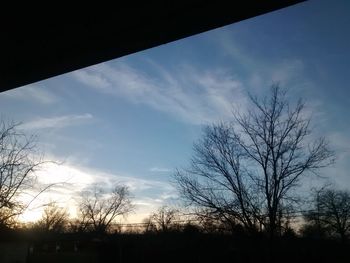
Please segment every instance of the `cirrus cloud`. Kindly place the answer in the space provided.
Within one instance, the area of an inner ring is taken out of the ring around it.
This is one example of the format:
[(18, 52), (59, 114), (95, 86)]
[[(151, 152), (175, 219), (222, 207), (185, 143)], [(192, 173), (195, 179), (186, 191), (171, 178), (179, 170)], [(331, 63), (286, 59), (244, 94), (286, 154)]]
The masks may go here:
[(132, 103), (146, 105), (156, 110), (166, 112), (180, 119), (193, 124), (198, 124), (209, 123), (229, 117), (232, 109), (232, 105), (244, 105), (246, 100), (243, 90), (242, 84), (236, 79), (232, 75), (228, 70), (220, 69), (201, 71), (187, 65), (180, 67), (175, 71), (171, 73), (165, 69), (160, 67), (154, 62), (150, 63), (150, 67), (157, 72), (156, 76), (151, 76), (132, 67), (125, 63), (121, 62), (116, 64), (112, 64), (104, 63), (81, 70), (73, 72), (72, 75), (77, 81), (99, 92), (105, 93), (128, 100)]
[(87, 113), (79, 115), (79, 114), (66, 115), (46, 118), (40, 117), (35, 119), (24, 123), (20, 125), (20, 128), (27, 130), (39, 129), (56, 128), (62, 128), (68, 126), (76, 125), (84, 123), (94, 118), (93, 117), (92, 115), (88, 113)]

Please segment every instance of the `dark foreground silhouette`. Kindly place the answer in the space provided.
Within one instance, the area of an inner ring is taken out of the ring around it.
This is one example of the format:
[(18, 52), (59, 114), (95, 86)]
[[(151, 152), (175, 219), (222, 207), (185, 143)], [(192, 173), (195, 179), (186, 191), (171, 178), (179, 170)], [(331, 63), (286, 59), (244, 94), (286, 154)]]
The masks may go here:
[(278, 238), (272, 241), (263, 236), (254, 236), (215, 234), (207, 234), (196, 232), (180, 232), (149, 234), (129, 234), (97, 235), (91, 233), (57, 234), (41, 234), (30, 232), (8, 231), (1, 233), (0, 252), (0, 262), (81, 262), (202, 262), (319, 262), (350, 262), (349, 245), (333, 240), (309, 239), (297, 237), (288, 237)]

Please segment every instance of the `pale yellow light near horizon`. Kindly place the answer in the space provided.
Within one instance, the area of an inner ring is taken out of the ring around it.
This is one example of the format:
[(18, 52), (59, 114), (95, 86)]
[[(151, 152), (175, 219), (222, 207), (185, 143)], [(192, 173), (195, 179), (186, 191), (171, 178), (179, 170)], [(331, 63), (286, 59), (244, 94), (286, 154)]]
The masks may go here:
[[(46, 203), (54, 202), (59, 206), (67, 210), (71, 218), (77, 218), (77, 206), (81, 191), (86, 187), (94, 183), (101, 182), (105, 184), (110, 183), (111, 175), (94, 171), (85, 170), (71, 165), (63, 164), (47, 163), (38, 171), (36, 173), (39, 186), (52, 185), (49, 189), (41, 194), (33, 200), (32, 195), (36, 195), (34, 190), (30, 195), (23, 195), (18, 198), (25, 203), (31, 202), (29, 207), (18, 218), (21, 223), (33, 223), (39, 220), (42, 216)], [(130, 213), (127, 217), (117, 219), (121, 222), (126, 223), (136, 223), (140, 222), (157, 208), (157, 202), (146, 204), (139, 200), (135, 200), (136, 209), (134, 213)]]
[(73, 217), (75, 216), (76, 204), (75, 200), (77, 191), (81, 190), (93, 182), (93, 178), (90, 175), (68, 165), (63, 165), (52, 163), (46, 163), (40, 170), (36, 172), (38, 188), (42, 188), (48, 185), (52, 185), (49, 188), (33, 200), (33, 197), (39, 189), (34, 190), (31, 195), (23, 195), (19, 198), (25, 203), (31, 202), (30, 206), (26, 210), (23, 214), (19, 216), (19, 221), (26, 223), (35, 222), (41, 218), (45, 205), (51, 202), (56, 202), (58, 206), (65, 208)]

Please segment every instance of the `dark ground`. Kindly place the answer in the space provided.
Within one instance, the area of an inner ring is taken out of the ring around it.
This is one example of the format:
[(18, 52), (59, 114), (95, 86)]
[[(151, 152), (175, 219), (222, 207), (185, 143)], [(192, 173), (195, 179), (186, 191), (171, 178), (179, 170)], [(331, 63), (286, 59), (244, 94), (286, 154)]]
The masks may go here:
[[(98, 238), (91, 234), (56, 234), (44, 235), (21, 233), (4, 235), (4, 232), (1, 237), (0, 248), (0, 258), (6, 258), (1, 253), (7, 253), (1, 247), (17, 244), (23, 249), (23, 244), (27, 244), (27, 262), (72, 262), (76, 263), (83, 262), (160, 262), (234, 262), (310, 262), (350, 262), (350, 244), (342, 244), (335, 240), (328, 240), (306, 239), (295, 237), (277, 239), (272, 242), (265, 237), (253, 237), (212, 234), (190, 233), (144, 234), (116, 234)], [(61, 248), (56, 251), (57, 244)], [(29, 247), (33, 248), (31, 252)]]

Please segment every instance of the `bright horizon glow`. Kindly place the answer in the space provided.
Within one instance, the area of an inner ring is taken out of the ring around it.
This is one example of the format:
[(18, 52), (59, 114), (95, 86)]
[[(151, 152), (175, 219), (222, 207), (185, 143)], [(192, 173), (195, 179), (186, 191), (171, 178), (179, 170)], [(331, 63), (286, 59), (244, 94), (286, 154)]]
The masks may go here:
[(52, 185), (49, 189), (40, 194), (34, 201), (32, 197), (36, 193), (34, 192), (30, 195), (24, 195), (19, 198), (25, 203), (32, 201), (30, 205), (23, 214), (19, 216), (19, 221), (25, 223), (34, 223), (40, 219), (45, 208), (42, 204), (47, 204), (54, 201), (59, 207), (66, 209), (72, 219), (78, 218), (77, 210), (77, 206), (79, 202), (80, 193), (84, 188), (95, 184), (107, 187), (112, 187), (115, 182), (120, 182), (128, 187), (133, 197), (132, 199), (136, 210), (125, 217), (119, 217), (115, 220), (125, 223), (139, 223), (150, 214), (150, 211), (155, 211), (162, 203), (161, 199), (150, 200), (145, 196), (139, 197), (132, 193), (139, 192), (156, 187), (158, 191), (164, 191), (159, 197), (172, 191), (171, 187), (167, 186), (163, 182), (151, 181), (146, 181), (142, 179), (125, 176), (119, 176), (94, 170), (89, 170), (67, 164), (46, 163), (36, 174), (39, 188), (44, 188), (45, 186)]

